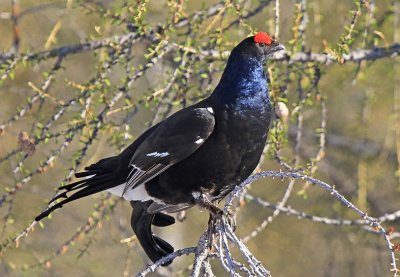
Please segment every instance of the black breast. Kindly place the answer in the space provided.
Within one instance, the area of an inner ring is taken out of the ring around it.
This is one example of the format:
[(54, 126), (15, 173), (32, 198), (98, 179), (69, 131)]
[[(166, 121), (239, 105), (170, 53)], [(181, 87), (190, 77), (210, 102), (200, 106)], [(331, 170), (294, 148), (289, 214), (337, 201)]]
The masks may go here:
[(257, 165), (266, 141), (270, 120), (270, 108), (268, 100), (268, 105), (264, 105), (261, 109), (237, 109), (237, 106), (232, 106), (226, 105), (223, 107), (214, 108), (216, 120), (214, 131), (200, 148), (190, 156), (182, 161), (174, 165), (164, 172), (146, 184), (146, 188), (151, 196), (158, 198), (169, 204), (175, 204), (192, 201), (192, 191), (206, 191), (218, 198), (223, 196), (251, 174)]

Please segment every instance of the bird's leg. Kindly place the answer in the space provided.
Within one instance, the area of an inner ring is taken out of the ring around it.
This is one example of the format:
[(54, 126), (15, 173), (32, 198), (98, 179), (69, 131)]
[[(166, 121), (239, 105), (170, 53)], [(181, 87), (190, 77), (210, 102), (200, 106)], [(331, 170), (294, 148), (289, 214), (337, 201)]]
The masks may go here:
[(211, 249), (213, 244), (214, 237), (216, 225), (218, 220), (221, 220), (223, 215), (223, 211), (214, 203), (209, 199), (205, 193), (195, 192), (192, 194), (196, 204), (205, 209), (209, 211), (210, 215), (208, 223), (208, 238), (209, 236), (208, 248)]
[(208, 223), (208, 230), (209, 244), (208, 246), (211, 250), (216, 230), (216, 226), (218, 221), (222, 220), (224, 216), (226, 220), (225, 222), (230, 225), (230, 226), (234, 232), (236, 228), (236, 220), (232, 212), (229, 209), (226, 215), (216, 204), (216, 202), (211, 201), (208, 197), (206, 193), (198, 192), (193, 192), (192, 194), (196, 204), (205, 209), (209, 211), (210, 215)]
[(228, 223), (231, 228), (232, 228), (233, 232), (236, 230), (236, 218), (234, 212), (232, 212), (229, 208), (227, 211), (227, 215), (226, 213), (225, 216), (227, 220), (227, 225)]
[(208, 243), (208, 247), (211, 251), (213, 245), (214, 239), (216, 221), (214, 216), (210, 213), (210, 215), (208, 223), (208, 238), (209, 238)]
[(205, 209), (209, 211), (212, 216), (218, 219), (221, 219), (223, 215), (223, 212), (216, 204), (209, 200), (209, 199), (205, 193), (197, 192), (193, 192), (192, 194), (196, 204)]
[(226, 216), (227, 222), (231, 227), (233, 231), (236, 229), (236, 220), (232, 211), (228, 210), (227, 214), (224, 214), (223, 210), (220, 209), (216, 204), (216, 202), (213, 202), (208, 198), (206, 193), (197, 192), (193, 192), (193, 196), (196, 204), (210, 212), (209, 227), (210, 225), (215, 227), (216, 221), (222, 219), (222, 216)]

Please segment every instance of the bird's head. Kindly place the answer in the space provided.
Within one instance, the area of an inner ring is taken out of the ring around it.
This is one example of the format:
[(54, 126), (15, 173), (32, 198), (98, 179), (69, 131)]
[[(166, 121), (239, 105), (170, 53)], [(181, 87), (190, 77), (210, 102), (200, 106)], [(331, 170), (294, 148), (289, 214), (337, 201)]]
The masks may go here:
[(276, 53), (285, 50), (285, 47), (269, 36), (267, 33), (259, 32), (253, 36), (246, 38), (241, 42), (232, 50), (220, 81), (213, 94), (223, 99), (223, 101), (237, 101), (238, 98), (245, 96), (246, 100), (249, 95), (253, 97), (255, 94), (264, 95), (268, 95), (267, 91), (268, 89), (266, 75), (263, 68), (263, 64), (265, 60), (270, 58)]
[(253, 36), (247, 38), (237, 45), (232, 52), (237, 52), (234, 54), (238, 54), (246, 58), (255, 59), (263, 62), (267, 59), (272, 57), (276, 52), (285, 50), (284, 46), (272, 38), (265, 32), (259, 32)]

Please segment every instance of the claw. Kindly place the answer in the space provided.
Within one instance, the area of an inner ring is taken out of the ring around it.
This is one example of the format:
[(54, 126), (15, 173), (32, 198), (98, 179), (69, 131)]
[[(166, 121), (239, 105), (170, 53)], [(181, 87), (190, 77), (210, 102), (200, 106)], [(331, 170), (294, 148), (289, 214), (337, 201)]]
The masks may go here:
[(210, 200), (207, 194), (200, 192), (193, 192), (192, 195), (195, 203), (201, 207), (209, 211), (211, 213), (210, 214), (219, 219), (222, 219), (223, 213), (223, 212), (216, 204), (211, 201)]

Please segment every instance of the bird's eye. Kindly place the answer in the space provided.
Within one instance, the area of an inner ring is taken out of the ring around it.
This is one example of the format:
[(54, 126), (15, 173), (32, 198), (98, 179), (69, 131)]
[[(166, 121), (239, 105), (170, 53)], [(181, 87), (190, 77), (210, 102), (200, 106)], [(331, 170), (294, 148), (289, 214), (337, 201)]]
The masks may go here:
[(260, 48), (261, 47), (265, 47), (267, 45), (264, 43), (259, 43)]

